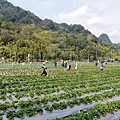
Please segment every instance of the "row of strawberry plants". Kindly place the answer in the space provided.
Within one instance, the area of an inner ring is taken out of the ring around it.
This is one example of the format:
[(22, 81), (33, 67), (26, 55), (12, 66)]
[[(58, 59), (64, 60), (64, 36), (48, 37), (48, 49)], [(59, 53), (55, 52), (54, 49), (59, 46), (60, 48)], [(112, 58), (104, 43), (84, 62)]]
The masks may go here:
[[(81, 72), (80, 75), (78, 76), (80, 79), (84, 78), (83, 79), (86, 79), (84, 76), (86, 76), (86, 73), (85, 72), (82, 74)], [(91, 78), (93, 79), (93, 76), (92, 77), (90, 77), (91, 74), (91, 72), (89, 73), (89, 76), (87, 72), (87, 75), (89, 79)], [(108, 73), (113, 75), (113, 72), (110, 73)], [(33, 79), (37, 76), (34, 75)], [(102, 78), (102, 76), (99, 76), (100, 78)], [(14, 76), (11, 76), (12, 79)], [(57, 70), (57, 73), (59, 70)], [(107, 76), (107, 79), (109, 76)], [(19, 79), (21, 79), (20, 76)], [(94, 74), (92, 73), (94, 75), (95, 73)], [(114, 75), (115, 78), (115, 75)], [(8, 77), (9, 78), (10, 76)], [(29, 76), (28, 76), (29, 79)], [(26, 80), (26, 79), (23, 79)], [(85, 75), (83, 76), (83, 75)], [(71, 77), (72, 78), (72, 76)], [(97, 71), (98, 72), (98, 71)], [(98, 73), (97, 73), (98, 74)], [(105, 75), (105, 74), (104, 75)], [(108, 75), (108, 74), (107, 74)], [(111, 76), (111, 75), (110, 76)], [(16, 76), (15, 76), (16, 77)], [(32, 76), (31, 76), (32, 77)], [(63, 77), (63, 76), (62, 76)], [(104, 76), (105, 77), (105, 76)], [(50, 80), (50, 79), (49, 79)], [(42, 82), (42, 81), (41, 82)]]
[[(115, 89), (120, 88), (120, 84), (110, 84), (112, 85), (107, 86), (109, 85), (104, 86), (100, 86), (91, 88), (79, 89), (81, 90), (78, 89), (74, 90), (74, 89), (70, 91), (68, 89), (67, 93), (65, 93), (67, 92), (58, 94), (55, 96), (59, 96), (61, 98), (65, 99), (66, 96), (66, 99), (71, 98), (70, 95), (73, 97), (80, 96), (84, 95), (82, 94), (87, 94), (91, 92), (99, 92), (105, 90)], [(25, 92), (14, 94), (12, 95), (14, 96), (18, 99), (19, 98), (30, 96), (30, 97), (34, 97), (36, 93), (37, 96), (40, 96), (41, 94), (45, 95), (51, 93), (58, 92), (60, 89), (61, 88), (53, 88), (55, 89), (51, 89), (45, 90), (47, 89), (43, 90), (38, 90), (38, 89), (33, 91)], [(64, 88), (62, 89), (60, 90), (64, 90)]]
[[(61, 102), (60, 103), (60, 99), (63, 99), (61, 98), (57, 98), (56, 100), (53, 96), (49, 97), (39, 98), (35, 98), (30, 100), (30, 99), (26, 101), (20, 100), (22, 101), (16, 101), (8, 102), (0, 103), (0, 110), (8, 110), (6, 109), (14, 107), (15, 109), (19, 107), (19, 108), (24, 109), (28, 107), (33, 107), (39, 105), (44, 106), (42, 107), (46, 106), (50, 106), (51, 109), (52, 107), (52, 111), (54, 108), (55, 110), (58, 109), (67, 109), (65, 108), (61, 108), (61, 103), (62, 105), (67, 107), (68, 106), (72, 107), (76, 105), (85, 104), (92, 103), (92, 101), (98, 102), (96, 101), (100, 100), (104, 100), (108, 98), (112, 98), (114, 96), (119, 96), (120, 94), (120, 90), (113, 90), (111, 91), (105, 92), (101, 94), (97, 94), (89, 96), (88, 96), (81, 98), (74, 98), (70, 100)], [(53, 103), (52, 104), (51, 106), (46, 103), (48, 103), (48, 102), (53, 102)], [(59, 102), (55, 103), (57, 102), (55, 102), (52, 101), (59, 101)]]
[[(93, 76), (92, 77), (90, 77), (91, 76), (91, 72), (90, 73), (87, 73), (87, 75), (89, 77), (89, 79), (94, 77)], [(83, 76), (84, 79), (85, 79), (84, 76), (86, 76), (86, 72), (83, 73), (81, 73), (81, 75), (85, 75)], [(83, 77), (79, 76), (80, 77), (80, 79)], [(59, 70), (57, 70), (57, 73), (58, 71), (60, 72)], [(114, 75), (112, 74), (112, 75)], [(98, 71), (97, 71), (98, 72)], [(93, 74), (93, 73), (92, 74)], [(95, 74), (95, 73), (94, 73)], [(89, 74), (89, 75), (88, 75)], [(13, 76), (12, 77), (13, 77)], [(63, 77), (63, 76), (62, 76)], [(99, 76), (100, 77), (100, 76)], [(108, 77), (108, 76), (107, 77)]]
[[(20, 92), (25, 91), (38, 89), (42, 89), (53, 88), (53, 90), (54, 92), (54, 88), (55, 88), (59, 86), (58, 90), (60, 91), (61, 90), (66, 90), (66, 89), (69, 90), (77, 88), (81, 88), (85, 87), (85, 84), (82, 84), (76, 83), (73, 85), (69, 84), (69, 88), (68, 86), (64, 86), (62, 83), (61, 87), (62, 85), (61, 89), (60, 88), (59, 84), (61, 83), (57, 83), (58, 85), (53, 84), (45, 85), (43, 88), (38, 85), (38, 84), (34, 87), (28, 87), (30, 86), (25, 87), (22, 87), (22, 86), (20, 83), (19, 86), (11, 89), (10, 88), (8, 89), (5, 88), (5, 89), (0, 90), (0, 94), (10, 93), (15, 92)], [(112, 84), (115, 83), (113, 84), (119, 83), (119, 80), (110, 80), (109, 83), (108, 82), (101, 82), (103, 83), (99, 82), (95, 85), (95, 83), (91, 83), (93, 84), (89, 86), (92, 86), (90, 87), (95, 86), (93, 87), (100, 85), (106, 85), (105, 83), (108, 83), (107, 85)], [(89, 84), (88, 82), (86, 87), (90, 85)], [(50, 90), (45, 90), (48, 91)], [(19, 87), (21, 87), (23, 88), (21, 88)]]
[[(82, 103), (87, 104), (91, 102), (93, 96), (88, 97), (88, 96), (84, 98), (79, 98), (79, 99), (77, 98), (71, 101), (56, 103), (53, 103), (52, 106), (48, 105), (44, 105), (43, 108), (40, 103), (39, 100), (36, 102), (39, 102), (39, 104), (37, 104), (38, 105), (31, 108), (31, 105), (32, 107), (35, 103), (34, 102), (30, 100), (28, 105), (28, 103), (26, 104), (22, 102), (24, 101), (21, 101), (17, 104), (22, 105), (19, 107), (23, 109), (22, 110), (14, 111), (16, 110), (11, 110), (6, 112), (6, 117), (10, 119), (15, 118), (13, 117), (17, 117), (20, 118), (25, 116), (30, 117), (31, 117), (39, 113), (43, 114), (44, 108), (47, 111), (52, 112), (54, 110), (60, 110), (58, 109), (62, 110), (67, 108), (67, 106), (74, 107), (74, 105), (80, 105)], [(93, 113), (94, 112), (96, 116), (91, 116), (90, 116), (91, 114), (89, 109), (87, 112), (83, 112), (82, 114), (87, 113), (87, 114), (89, 113), (89, 120), (90, 119), (92, 118), (90, 117), (94, 117), (93, 118), (99, 115), (100, 118), (100, 115), (106, 115), (108, 111), (109, 112), (113, 112), (113, 111), (118, 109), (119, 107), (120, 109), (120, 101), (118, 102), (114, 102), (114, 101), (110, 104), (107, 103), (107, 108), (104, 107), (101, 112), (100, 108), (101, 109), (103, 107), (100, 107), (104, 105), (102, 104), (100, 104), (98, 110), (99, 108), (98, 112), (94, 111), (93, 110), (93, 108), (91, 109)], [(15, 107), (15, 103), (14, 101), (12, 105)], [(94, 109), (97, 109), (96, 106)], [(97, 97), (100, 96), (99, 94)], [(73, 117), (76, 117), (76, 113), (75, 116)], [(83, 117), (83, 115), (80, 116)], [(110, 107), (108, 106), (111, 105)], [(86, 118), (87, 118), (88, 116)]]
[[(27, 65), (30, 67), (24, 67), (20, 68), (21, 65), (17, 65), (20, 67), (18, 68), (17, 69), (13, 67), (12, 69), (10, 66), (10, 69), (3, 69), (2, 68), (1, 73), (3, 73), (3, 75), (10, 75), (8, 76), (13, 75), (25, 75), (29, 74), (30, 76), (30, 74), (37, 75), (41, 73), (42, 72), (40, 68), (41, 67), (40, 64), (35, 67), (34, 68), (36, 69), (32, 69), (30, 68), (34, 66)], [(89, 70), (90, 71), (96, 72), (94, 71), (99, 69), (94, 67), (96, 66), (91, 65), (93, 66), (87, 66), (87, 68), (84, 64), (82, 68), (82, 65), (80, 68), (81, 70), (79, 71), (84, 72), (84, 69), (87, 69), (85, 72)], [(112, 66), (112, 68), (113, 70), (117, 68), (114, 68), (114, 65), (110, 65), (107, 65), (109, 71), (109, 67), (110, 69), (111, 67)], [(56, 70), (57, 69), (53, 70), (55, 72), (53, 74), (58, 76), (58, 72), (57, 74)], [(87, 65), (89, 65), (88, 63)]]
[(108, 102), (105, 104), (99, 103), (94, 106), (93, 108), (82, 111), (79, 112), (66, 117), (67, 118), (58, 118), (55, 120), (75, 120), (73, 119), (78, 120), (91, 120), (95, 119), (96, 120), (101, 118), (102, 116), (105, 117), (108, 113), (113, 114), (115, 113), (113, 112), (118, 112), (119, 109), (120, 111), (120, 101), (119, 100), (117, 101)]
[[(59, 95), (59, 97), (64, 99), (66, 97), (67, 99), (70, 98), (70, 94), (72, 97), (80, 96), (86, 93), (94, 92), (98, 92), (102, 90), (116, 89), (120, 87), (120, 85), (115, 83), (116, 84), (112, 84), (108, 86), (109, 85), (104, 86), (106, 85), (100, 87), (100, 86), (87, 89), (89, 88), (87, 88), (80, 90), (82, 89), (78, 90), (80, 89), (69, 91), (69, 89), (67, 93), (62, 93), (57, 95), (58, 97)], [(52, 89), (48, 89), (42, 90), (35, 89), (37, 90), (27, 92), (27, 91), (24, 92), (22, 91), (18, 93), (6, 95), (7, 94), (3, 92), (5, 91), (1, 91), (5, 94), (2, 94), (0, 97), (0, 99), (5, 100), (7, 99), (5, 98), (10, 98), (8, 99), (12, 100), (12, 96), (13, 96), (18, 99), (25, 97), (34, 97), (36, 93), (37, 96), (40, 96), (41, 94), (45, 94), (44, 95), (52, 93), (57, 92), (61, 89), (60, 88), (56, 88)], [(65, 90), (63, 89), (65, 88), (62, 89), (60, 90)], [(68, 94), (68, 98), (67, 96)]]
[[(77, 86), (67, 87), (68, 90), (70, 90), (76, 87), (82, 87), (78, 85)], [(23, 90), (24, 90), (23, 87), (22, 89), (18, 89), (18, 91), (22, 92), (20, 91)], [(25, 87), (25, 90), (25, 91), (29, 89), (30, 91), (30, 88), (26, 89)], [(9, 89), (8, 90), (10, 92), (14, 92)], [(63, 86), (62, 88), (66, 89), (67, 88)], [(15, 89), (16, 91), (17, 92), (17, 88)], [(34, 87), (31, 88), (34, 89)], [(56, 87), (55, 84), (54, 86)], [(18, 87), (20, 87), (19, 85)], [(94, 84), (93, 83), (93, 85), (94, 85)], [(83, 84), (83, 86), (84, 86), (84, 85)], [(49, 87), (49, 86), (48, 85), (48, 87)], [(39, 88), (38, 87), (38, 89), (39, 89)], [(5, 89), (5, 91), (6, 91), (6, 90)], [(4, 92), (3, 91), (3, 93), (4, 93)]]

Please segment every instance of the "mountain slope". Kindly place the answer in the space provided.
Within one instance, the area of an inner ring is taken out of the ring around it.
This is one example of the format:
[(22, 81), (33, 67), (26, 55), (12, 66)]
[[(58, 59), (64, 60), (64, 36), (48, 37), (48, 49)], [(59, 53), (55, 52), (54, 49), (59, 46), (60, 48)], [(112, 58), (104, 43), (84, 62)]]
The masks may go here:
[(98, 38), (99, 40), (108, 44), (113, 44), (109, 38), (107, 34), (101, 34)]
[(87, 30), (85, 30), (85, 28), (81, 25), (69, 25), (65, 23), (58, 24), (58, 23), (51, 21), (53, 20), (47, 19), (43, 20), (38, 17), (33, 13), (32, 13), (29, 11), (27, 11), (19, 7), (17, 7), (13, 5), (9, 2), (8, 2), (5, 0), (0, 0), (0, 14), (2, 14), (7, 21), (12, 22), (16, 24), (21, 25), (34, 24), (40, 27), (45, 30), (50, 30), (55, 31), (57, 30), (63, 32), (70, 33), (74, 33), (78, 34), (83, 33), (85, 35), (91, 34), (91, 32)]
[[(10, 3), (5, 0), (0, 0), (0, 57), (2, 57), (3, 56), (11, 61), (22, 60), (22, 61), (26, 59), (28, 53), (31, 54), (32, 58), (30, 59), (37, 61), (41, 60), (42, 62), (43, 56), (47, 57), (44, 59), (48, 59), (50, 60), (62, 58), (65, 59), (77, 60), (88, 59), (88, 52), (89, 54), (89, 59), (91, 60), (95, 59), (100, 56), (101, 56), (101, 49), (97, 49), (97, 55), (96, 52), (96, 47), (97, 45), (107, 47), (107, 45), (102, 42), (98, 42), (98, 38), (89, 31), (85, 29), (82, 25), (75, 25), (77, 24), (70, 25), (63, 23), (59, 24), (49, 19), (46, 19), (42, 20), (38, 17), (29, 11), (26, 11), (19, 7), (15, 7)], [(106, 54), (102, 54), (103, 58)]]
[(20, 25), (29, 24), (39, 24), (41, 21), (41, 19), (29, 11), (23, 10), (22, 8), (13, 6), (13, 5), (5, 0), (0, 0), (0, 12), (6, 19), (7, 20), (11, 22), (14, 22)]
[[(85, 59), (89, 59), (87, 54), (89, 50), (90, 51), (89, 56), (92, 60), (97, 58), (95, 57), (100, 56), (100, 50), (97, 51), (97, 56), (96, 55), (96, 44), (97, 42), (100, 46), (102, 46), (106, 47), (108, 45), (104, 45), (104, 43), (100, 42), (98, 43), (98, 38), (94, 35), (88, 30), (86, 30), (83, 26), (79, 24), (79, 25), (75, 24), (71, 25), (64, 23), (59, 24), (49, 19), (45, 19), (43, 20), (38, 17), (29, 11), (23, 10), (22, 8), (13, 6), (12, 4), (4, 0), (0, 0), (0, 31), (1, 29), (0, 36), (0, 45), (2, 45), (0, 53), (1, 56), (6, 56), (6, 58), (11, 58), (12, 55), (12, 59), (14, 62), (17, 58), (21, 60), (25, 59), (28, 56), (26, 56), (30, 51), (33, 56), (33, 58), (38, 60), (40, 57), (40, 53), (47, 57), (47, 59), (54, 59), (64, 57), (65, 59), (69, 59), (71, 54), (71, 59), (73, 60), (81, 58), (83, 55)], [(15, 46), (13, 47), (12, 48), (12, 52), (10, 52), (11, 50), (11, 46)], [(15, 51), (17, 51), (17, 56), (15, 52)]]

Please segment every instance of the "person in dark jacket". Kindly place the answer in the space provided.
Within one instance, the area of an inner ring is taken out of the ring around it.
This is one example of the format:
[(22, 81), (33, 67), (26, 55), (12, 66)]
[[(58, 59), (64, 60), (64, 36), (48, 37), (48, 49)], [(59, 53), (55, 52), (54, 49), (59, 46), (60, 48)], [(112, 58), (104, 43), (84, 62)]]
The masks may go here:
[(41, 75), (41, 76), (45, 75), (43, 76), (47, 76), (47, 71), (46, 70), (47, 68), (44, 63), (42, 67), (43, 69), (43, 71)]
[(71, 71), (71, 65), (68, 66), (68, 71)]

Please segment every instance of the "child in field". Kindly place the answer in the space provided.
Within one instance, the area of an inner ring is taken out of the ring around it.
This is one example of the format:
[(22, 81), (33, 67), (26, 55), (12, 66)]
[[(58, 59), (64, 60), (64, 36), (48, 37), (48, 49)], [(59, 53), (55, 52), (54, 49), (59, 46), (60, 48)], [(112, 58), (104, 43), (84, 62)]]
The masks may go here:
[(96, 66), (98, 66), (98, 60), (96, 60), (95, 63)]
[(107, 61), (103, 60), (102, 59), (100, 69), (103, 70), (106, 64), (106, 62)]
[(46, 70), (47, 68), (44, 63), (42, 67), (43, 69), (43, 71), (41, 75), (42, 77), (42, 75), (47, 76), (47, 71)]
[(64, 68), (67, 68), (67, 61), (64, 61)]
[(61, 66), (64, 67), (64, 60), (62, 58), (61, 62)]
[(54, 61), (54, 65), (56, 69), (57, 66), (57, 61)]
[(71, 71), (71, 65), (68, 66), (68, 71)]
[(100, 70), (104, 70), (102, 69), (104, 68), (102, 64), (101, 63)]
[(75, 70), (76, 68), (77, 70), (78, 63), (76, 62)]

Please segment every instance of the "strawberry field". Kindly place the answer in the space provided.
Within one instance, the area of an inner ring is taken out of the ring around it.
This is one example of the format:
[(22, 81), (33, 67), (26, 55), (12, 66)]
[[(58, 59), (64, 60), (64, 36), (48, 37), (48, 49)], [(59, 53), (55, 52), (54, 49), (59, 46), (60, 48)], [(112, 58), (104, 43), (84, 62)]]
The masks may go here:
[(41, 76), (42, 70), (42, 63), (22, 64), (0, 64), (0, 120), (22, 120), (20, 119), (27, 120), (54, 120), (52, 119), (61, 120), (119, 120), (120, 116), (120, 63), (109, 63), (105, 66), (104, 70), (100, 70), (99, 66), (97, 66), (93, 63), (84, 63), (78, 62), (78, 68), (74, 70), (75, 66), (75, 62), (71, 62), (72, 67), (72, 71), (67, 71), (67, 68), (60, 67), (59, 62), (56, 69), (52, 63), (47, 62), (46, 64), (47, 68), (48, 76)]

